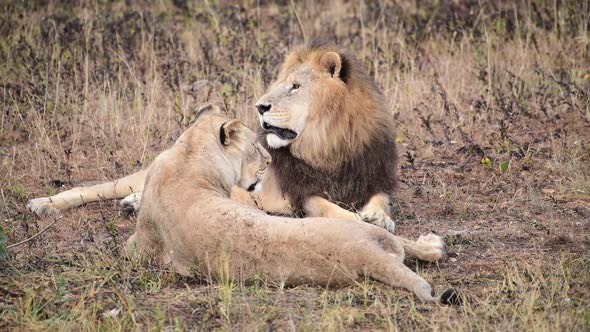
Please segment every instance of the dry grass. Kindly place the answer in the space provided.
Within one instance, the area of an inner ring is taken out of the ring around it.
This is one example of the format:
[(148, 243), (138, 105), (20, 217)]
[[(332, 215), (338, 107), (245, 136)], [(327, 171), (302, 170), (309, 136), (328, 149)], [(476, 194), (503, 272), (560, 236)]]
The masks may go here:
[(0, 2), (0, 225), (9, 244), (28, 238), (53, 220), (33, 216), (23, 208), (27, 199), (51, 194), (86, 181), (113, 179), (141, 169), (179, 135), (196, 107), (208, 100), (224, 104), (226, 110), (254, 126), (252, 105), (277, 74), (277, 68), (289, 49), (314, 35), (326, 35), (355, 51), (387, 96), (397, 123), (402, 180), (395, 207), (398, 233), (412, 237), (432, 230), (446, 237), (452, 259), (434, 267), (411, 262), (439, 291), (451, 285), (465, 290), (472, 299), (464, 308), (451, 308), (419, 304), (411, 294), (370, 281), (346, 289), (328, 290), (311, 286), (286, 289), (263, 280), (247, 286), (228, 281), (209, 285), (199, 278), (183, 278), (162, 268), (124, 260), (119, 251), (134, 228), (134, 218), (124, 218), (113, 201), (64, 212), (64, 218), (37, 239), (9, 251), (9, 258), (0, 262), (0, 328), (27, 330), (182, 330), (186, 329), (407, 330), (590, 330), (590, 92), (590, 1), (530, 1), (519, 3), (456, 1), (351, 2), (336, 0), (318, 3), (311, 1), (285, 1), (281, 4), (252, 1), (231, 2), (193, 1), (125, 2)]

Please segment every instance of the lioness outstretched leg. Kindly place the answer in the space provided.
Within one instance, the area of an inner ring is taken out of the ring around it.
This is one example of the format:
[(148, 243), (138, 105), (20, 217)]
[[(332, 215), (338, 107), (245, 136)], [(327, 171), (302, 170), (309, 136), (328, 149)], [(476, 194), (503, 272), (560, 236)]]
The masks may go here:
[(85, 203), (113, 199), (117, 199), (125, 197), (131, 194), (143, 191), (147, 170), (143, 170), (117, 180), (88, 187), (77, 187), (50, 197), (44, 197), (30, 200), (26, 206), (29, 210), (39, 215), (56, 214), (61, 210), (81, 205)]

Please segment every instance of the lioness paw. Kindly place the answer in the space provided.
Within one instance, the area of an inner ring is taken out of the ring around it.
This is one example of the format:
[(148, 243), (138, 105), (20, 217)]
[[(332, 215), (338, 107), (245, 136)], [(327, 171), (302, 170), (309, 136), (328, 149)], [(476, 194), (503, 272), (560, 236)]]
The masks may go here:
[(365, 211), (360, 214), (362, 220), (366, 222), (370, 223), (383, 228), (392, 234), (394, 234), (395, 228), (395, 224), (393, 220), (383, 211)]
[(445, 260), (447, 257), (447, 253), (446, 246), (442, 237), (434, 234), (421, 235), (416, 242), (420, 245), (426, 247), (428, 251), (429, 261), (436, 261)]
[(443, 249), (445, 246), (444, 240), (439, 236), (435, 234), (430, 233), (430, 234), (420, 236), (417, 241), (420, 244), (427, 245), (431, 246), (435, 248)]
[(141, 203), (141, 201), (142, 193), (134, 193), (130, 195), (129, 195), (123, 199), (122, 199), (120, 203), (123, 214), (127, 216), (132, 214), (138, 211), (140, 207)]
[(30, 211), (40, 216), (51, 215), (55, 216), (59, 215), (59, 211), (49, 197), (43, 197), (41, 198), (33, 199), (28, 202), (26, 206)]

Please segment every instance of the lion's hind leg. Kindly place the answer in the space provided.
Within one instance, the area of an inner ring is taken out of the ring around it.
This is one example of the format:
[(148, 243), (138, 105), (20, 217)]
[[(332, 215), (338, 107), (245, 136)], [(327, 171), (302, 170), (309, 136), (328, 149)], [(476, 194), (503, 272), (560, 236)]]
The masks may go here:
[(147, 170), (143, 170), (120, 179), (113, 181), (87, 187), (77, 187), (50, 197), (44, 197), (30, 200), (26, 206), (29, 210), (39, 215), (52, 215), (59, 214), (59, 211), (65, 209), (91, 202), (122, 198), (134, 193), (143, 191)]

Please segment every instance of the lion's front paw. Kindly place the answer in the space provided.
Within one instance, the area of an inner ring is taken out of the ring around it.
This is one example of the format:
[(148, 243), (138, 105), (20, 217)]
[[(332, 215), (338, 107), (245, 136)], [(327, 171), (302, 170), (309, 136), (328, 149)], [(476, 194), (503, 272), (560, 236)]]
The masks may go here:
[(424, 246), (427, 249), (429, 261), (435, 261), (446, 260), (447, 254), (446, 246), (442, 237), (434, 234), (421, 235), (416, 242), (420, 245)]
[(59, 215), (59, 210), (55, 206), (55, 205), (49, 197), (43, 197), (41, 198), (33, 199), (28, 202), (26, 206), (30, 211), (40, 216), (46, 215), (50, 215), (55, 216)]
[(121, 208), (123, 212), (126, 216), (130, 215), (138, 211), (140, 207), (141, 203), (141, 201), (142, 193), (134, 193), (130, 195), (129, 195), (122, 200), (120, 201)]
[(395, 224), (393, 220), (383, 211), (363, 211), (360, 215), (362, 220), (369, 223), (376, 225), (385, 229), (392, 234), (394, 234), (395, 228)]

